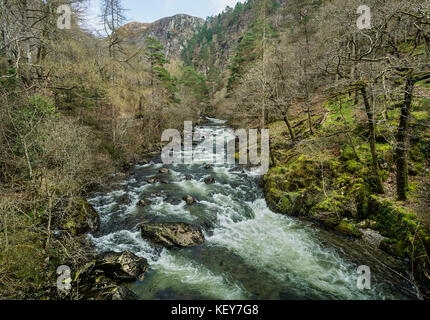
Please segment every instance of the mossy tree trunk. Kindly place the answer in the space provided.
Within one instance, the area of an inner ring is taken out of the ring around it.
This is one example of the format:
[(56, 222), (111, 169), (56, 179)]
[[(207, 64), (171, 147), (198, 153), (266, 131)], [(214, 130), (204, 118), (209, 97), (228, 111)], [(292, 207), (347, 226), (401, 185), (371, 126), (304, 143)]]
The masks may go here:
[(406, 80), (405, 91), (405, 99), (401, 109), (401, 113), (397, 135), (396, 159), (397, 173), (397, 196), (399, 200), (403, 201), (407, 199), (408, 177), (408, 167), (407, 160), (408, 140), (409, 120), (410, 116), (414, 84), (411, 76), (409, 74)]
[(364, 101), (365, 109), (368, 118), (369, 140), (370, 147), (371, 151), (372, 163), (372, 187), (376, 193), (384, 194), (384, 191), (379, 173), (378, 160), (376, 150), (376, 140), (375, 125), (374, 112), (371, 107), (366, 87), (364, 85), (360, 87), (360, 91)]
[(418, 82), (430, 78), (430, 73), (413, 74), (412, 70), (408, 70), (406, 75), (405, 92), (404, 100), (401, 109), (401, 113), (397, 135), (396, 159), (397, 175), (396, 173), (397, 185), (397, 194), (398, 200), (403, 201), (407, 200), (408, 176), (408, 155), (409, 133), (408, 135), (409, 127), (409, 123), (412, 105), (414, 85)]
[(375, 115), (370, 105), (369, 98), (366, 87), (364, 85), (360, 87), (360, 91), (364, 102), (364, 106), (366, 110), (368, 127), (369, 127), (369, 137), (370, 151), (372, 155), (372, 187), (376, 193), (384, 193), (384, 189), (382, 185), (381, 177), (379, 175), (378, 156), (376, 153), (376, 144), (375, 121)]

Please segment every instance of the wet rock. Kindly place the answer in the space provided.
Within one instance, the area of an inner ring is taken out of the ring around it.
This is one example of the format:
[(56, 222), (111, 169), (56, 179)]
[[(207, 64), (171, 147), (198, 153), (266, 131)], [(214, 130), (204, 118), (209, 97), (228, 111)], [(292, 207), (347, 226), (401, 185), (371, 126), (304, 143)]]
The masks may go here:
[(128, 205), (132, 202), (131, 201), (128, 195), (126, 194), (122, 195), (117, 201), (120, 205)]
[(111, 294), (111, 300), (122, 301), (130, 301), (139, 300), (139, 297), (133, 292), (129, 289), (123, 286), (119, 286), (113, 290)]
[(152, 179), (148, 179), (147, 182), (147, 183), (151, 184), (155, 184), (159, 181), (155, 178), (150, 178)]
[(204, 180), (205, 184), (210, 185), (210, 184), (214, 184), (216, 180), (214, 179), (216, 178), (211, 177), (213, 178), (208, 178)]
[(138, 279), (142, 281), (144, 279), (144, 275), (148, 270), (148, 263), (146, 259), (139, 257), (128, 251), (121, 253), (110, 253), (103, 255), (101, 259), (96, 262), (95, 268), (103, 271), (106, 276), (112, 280), (131, 281)]
[(187, 176), (184, 178), (188, 181), (192, 180), (192, 177), (191, 176)]
[(186, 205), (191, 205), (195, 203), (197, 201), (191, 196), (189, 195), (183, 198), (183, 200), (188, 204)]
[(207, 170), (212, 170), (213, 168), (213, 166), (211, 165), (206, 165), (204, 168)]
[(151, 223), (149, 224), (142, 224), (141, 227), (142, 238), (163, 246), (168, 248), (177, 247), (189, 247), (202, 245), (204, 243), (205, 239), (201, 229), (185, 223)]
[(364, 241), (366, 243), (372, 246), (379, 248), (382, 242), (388, 238), (384, 237), (378, 232), (374, 230), (370, 229), (360, 229), (361, 232), (363, 236), (362, 238)]
[(166, 168), (163, 168), (159, 170), (159, 173), (163, 174), (167, 174), (170, 173), (170, 170)]
[(78, 198), (74, 204), (75, 208), (74, 212), (63, 225), (63, 228), (68, 231), (75, 236), (83, 234), (89, 232), (94, 232), (99, 229), (100, 221), (99, 215), (89, 202), (82, 198)]
[(138, 200), (140, 201), (136, 204), (140, 207), (146, 207), (151, 205), (153, 203), (150, 200), (146, 199), (141, 199), (143, 200)]
[(146, 259), (138, 257), (129, 251), (121, 253), (107, 253), (96, 257), (91, 261), (87, 263), (76, 272), (72, 277), (72, 287), (79, 284), (79, 290), (80, 298), (86, 300), (136, 300), (139, 298), (122, 284), (126, 282), (130, 282), (144, 279), (144, 275), (148, 270), (148, 264)]

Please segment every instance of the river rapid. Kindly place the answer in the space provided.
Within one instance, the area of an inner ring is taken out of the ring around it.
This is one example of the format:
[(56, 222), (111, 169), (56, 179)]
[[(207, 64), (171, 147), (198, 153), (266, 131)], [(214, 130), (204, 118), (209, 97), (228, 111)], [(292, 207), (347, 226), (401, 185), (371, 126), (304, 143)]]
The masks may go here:
[[(122, 252), (128, 250), (148, 260), (151, 269), (143, 282), (132, 283), (129, 288), (143, 299), (220, 299), (225, 300), (260, 299), (268, 300), (323, 299), (369, 299), (373, 300), (392, 299), (416, 299), (416, 293), (413, 287), (403, 278), (383, 265), (391, 258), (378, 250), (371, 250), (361, 242), (344, 238), (322, 229), (309, 222), (305, 222), (272, 212), (267, 206), (262, 188), (258, 185), (262, 178), (253, 175), (247, 168), (224, 164), (214, 166), (208, 170), (203, 163), (164, 166), (158, 157), (146, 165), (137, 165), (129, 177), (114, 187), (114, 191), (94, 194), (89, 201), (99, 213), (101, 221), (100, 231), (88, 237), (99, 252)], [(139, 225), (145, 222), (184, 222), (200, 226), (205, 231), (206, 243), (200, 247), (181, 249), (163, 249), (141, 238)], [(223, 135), (228, 139), (234, 139), (233, 130), (227, 127), (224, 121), (209, 119), (209, 123), (196, 127), (195, 132), (203, 135), (209, 133)], [(357, 268), (361, 265), (368, 265), (372, 272), (371, 290), (360, 290), (357, 286)], [(182, 199), (189, 194), (199, 201), (190, 206)], [(153, 202), (148, 206), (139, 208), (138, 203), (143, 198)], [(170, 174), (160, 174), (159, 170), (164, 167), (170, 168)], [(206, 184), (205, 179), (214, 177), (216, 182), (212, 184)], [(147, 181), (157, 177), (160, 181), (152, 184)], [(120, 200), (125, 196), (130, 199), (129, 203)]]

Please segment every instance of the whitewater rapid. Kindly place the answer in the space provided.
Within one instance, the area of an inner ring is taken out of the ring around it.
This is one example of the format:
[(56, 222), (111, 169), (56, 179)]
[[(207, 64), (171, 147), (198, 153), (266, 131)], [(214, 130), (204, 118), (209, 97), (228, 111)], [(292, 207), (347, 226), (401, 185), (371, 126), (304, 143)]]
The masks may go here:
[[(369, 254), (363, 253), (361, 246), (348, 239), (344, 239), (304, 222), (274, 213), (268, 208), (258, 178), (252, 175), (248, 169), (231, 165), (214, 165), (209, 171), (201, 162), (190, 165), (169, 165), (170, 173), (164, 176), (158, 173), (164, 165), (155, 159), (148, 164), (137, 166), (129, 178), (115, 186), (115, 191), (95, 194), (89, 201), (101, 216), (101, 227), (99, 232), (89, 236), (96, 249), (102, 252), (114, 251), (121, 252), (128, 250), (148, 260), (151, 269), (144, 281), (131, 284), (131, 289), (143, 299), (339, 299), (408, 299), (413, 297), (402, 282), (393, 275), (387, 276), (386, 271), (378, 266)], [(185, 222), (202, 226), (207, 241), (203, 247), (184, 249), (162, 249), (141, 238), (138, 225), (143, 222)], [(233, 130), (225, 126), (225, 121), (210, 119), (210, 123), (195, 128), (196, 132), (202, 135), (214, 133), (234, 140)], [(357, 286), (357, 269), (359, 265), (371, 265), (372, 271), (372, 290), (360, 290)], [(181, 199), (189, 194), (199, 201), (190, 207)], [(150, 199), (152, 204), (141, 209), (138, 204), (141, 199)], [(205, 179), (215, 177), (215, 184), (205, 184)], [(120, 199), (126, 195), (131, 201), (122, 205)], [(146, 181), (155, 177), (160, 178), (159, 182), (152, 184)]]

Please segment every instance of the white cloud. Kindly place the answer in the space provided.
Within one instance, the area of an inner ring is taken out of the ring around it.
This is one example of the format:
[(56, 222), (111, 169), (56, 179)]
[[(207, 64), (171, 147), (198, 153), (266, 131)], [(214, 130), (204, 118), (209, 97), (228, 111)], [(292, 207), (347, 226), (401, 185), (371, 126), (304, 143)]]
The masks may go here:
[(101, 32), (103, 29), (103, 24), (100, 17), (100, 2), (97, 0), (90, 0), (87, 4), (85, 11), (83, 22), (80, 26), (94, 33)]
[(244, 0), (211, 0), (214, 8), (216, 10), (216, 14), (220, 13), (228, 6), (235, 8), (233, 7), (239, 2), (244, 2)]

